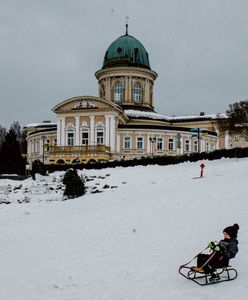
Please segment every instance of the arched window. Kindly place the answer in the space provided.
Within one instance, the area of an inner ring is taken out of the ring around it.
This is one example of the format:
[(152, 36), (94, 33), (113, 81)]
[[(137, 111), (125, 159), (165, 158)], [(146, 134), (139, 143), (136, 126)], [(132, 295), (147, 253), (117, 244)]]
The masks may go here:
[(133, 90), (133, 94), (134, 102), (138, 103), (141, 102), (141, 88), (140, 84), (136, 83), (135, 82)]
[(118, 102), (124, 101), (123, 100), (123, 87), (121, 83), (119, 82), (118, 81), (115, 85), (114, 90), (114, 100)]
[(60, 158), (57, 162), (57, 164), (65, 164), (65, 161), (61, 159)]
[(31, 141), (31, 152), (32, 154), (35, 153), (35, 142), (33, 141)]

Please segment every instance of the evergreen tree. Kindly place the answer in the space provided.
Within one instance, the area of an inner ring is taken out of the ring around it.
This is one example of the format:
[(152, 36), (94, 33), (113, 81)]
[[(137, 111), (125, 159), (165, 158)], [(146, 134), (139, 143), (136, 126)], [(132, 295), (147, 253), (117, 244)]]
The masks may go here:
[(63, 179), (63, 183), (66, 187), (65, 186), (64, 196), (65, 196), (69, 199), (76, 198), (81, 196), (85, 194), (85, 187), (84, 183), (77, 173), (77, 171), (71, 168), (72, 169), (68, 169), (65, 174)]
[(0, 125), (0, 149), (1, 151), (2, 144), (5, 138), (6, 132), (6, 128), (5, 128)]
[(0, 152), (0, 173), (19, 174), (25, 174), (25, 159), (22, 157), (19, 144), (17, 140), (16, 134), (14, 130), (10, 129), (8, 133), (5, 136)]

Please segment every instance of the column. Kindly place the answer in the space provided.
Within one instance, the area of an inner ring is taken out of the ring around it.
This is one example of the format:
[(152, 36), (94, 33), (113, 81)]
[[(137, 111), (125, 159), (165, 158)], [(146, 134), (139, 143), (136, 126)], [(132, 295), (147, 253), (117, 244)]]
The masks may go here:
[(124, 86), (125, 92), (125, 96), (124, 103), (126, 103), (126, 105), (129, 101), (129, 90), (128, 86), (129, 88), (128, 82), (128, 78), (129, 77), (125, 76), (125, 82)]
[(106, 81), (106, 92), (105, 90), (106, 95), (106, 99), (110, 101), (111, 101), (111, 91), (110, 78), (107, 78)]
[(58, 118), (57, 123), (57, 146), (60, 146), (61, 144), (61, 121), (62, 123), (61, 118)]
[(62, 117), (61, 120), (61, 135), (60, 133), (61, 139), (61, 146), (65, 146), (65, 117)]
[(217, 142), (216, 140), (215, 145), (216, 149), (219, 149), (219, 145), (220, 143), (219, 138), (220, 140), (220, 134), (219, 130), (216, 130), (217, 136)]
[(94, 124), (95, 126), (94, 121), (94, 115), (90, 115), (90, 138), (89, 145), (95, 145), (95, 138), (94, 136), (95, 130), (94, 126), (95, 128)]
[(147, 153), (151, 154), (152, 153), (151, 149), (152, 151), (151, 147), (151, 143), (150, 138), (152, 137), (147, 134)]
[(109, 146), (111, 147), (111, 151), (115, 151), (116, 145), (115, 141), (116, 137), (116, 132), (115, 128), (116, 130), (115, 121), (115, 117), (116, 116), (112, 115), (110, 117), (109, 115), (110, 130), (109, 128), (110, 134), (110, 139)]
[(133, 77), (129, 76), (129, 85), (128, 89), (129, 99), (129, 104), (131, 102), (132, 103), (133, 102), (132, 91), (132, 78)]
[(101, 85), (99, 81), (98, 83), (98, 97), (101, 97), (102, 99), (102, 96), (100, 92)]
[(42, 158), (43, 151), (45, 150), (43, 146), (45, 141), (40, 137), (39, 140), (39, 156)]
[(201, 147), (200, 152), (205, 152), (206, 150), (206, 141), (202, 136), (201, 139)]
[(225, 131), (224, 134), (224, 149), (229, 149), (229, 135), (227, 131)]
[(117, 141), (116, 150), (119, 154), (120, 152), (120, 136), (118, 133), (117, 137)]
[(80, 132), (79, 128), (80, 130), (79, 126), (80, 128), (80, 116), (75, 116), (75, 122), (76, 126), (75, 131), (76, 136), (75, 139), (75, 145), (78, 146), (80, 145), (80, 141), (79, 136)]
[(105, 115), (105, 144), (106, 146), (110, 146), (110, 117), (109, 115)]
[(144, 96), (144, 100), (143, 100), (145, 104), (149, 104), (149, 105), (151, 104), (151, 100), (149, 99), (150, 95), (149, 90), (149, 81), (147, 78), (145, 81)]

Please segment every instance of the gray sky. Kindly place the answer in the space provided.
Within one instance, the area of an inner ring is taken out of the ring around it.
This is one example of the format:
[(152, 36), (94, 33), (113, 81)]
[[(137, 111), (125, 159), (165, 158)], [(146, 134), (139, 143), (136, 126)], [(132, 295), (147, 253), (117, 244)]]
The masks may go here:
[(149, 54), (151, 68), (157, 72), (159, 76), (155, 82), (154, 91), (155, 108), (157, 112), (169, 116), (176, 115), (197, 114), (201, 111), (208, 113), (224, 112), (230, 103), (248, 98), (248, 23), (247, 18), (248, 0), (211, 0), (205, 1), (193, 0), (67, 0), (0, 0), (0, 125), (8, 128), (13, 121), (19, 121), (21, 125), (46, 120), (55, 121), (56, 116), (50, 109), (67, 98), (83, 95), (98, 96), (98, 85), (94, 73), (101, 68), (105, 52), (112, 41), (125, 33), (126, 14), (129, 18), (129, 34), (137, 38), (145, 47)]

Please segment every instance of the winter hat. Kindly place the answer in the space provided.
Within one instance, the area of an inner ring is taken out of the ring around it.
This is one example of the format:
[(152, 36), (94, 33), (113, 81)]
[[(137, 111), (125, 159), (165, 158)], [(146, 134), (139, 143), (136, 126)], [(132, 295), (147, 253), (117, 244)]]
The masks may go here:
[(227, 227), (222, 231), (225, 232), (232, 238), (237, 238), (238, 231), (239, 229), (239, 225), (235, 223), (234, 225)]

